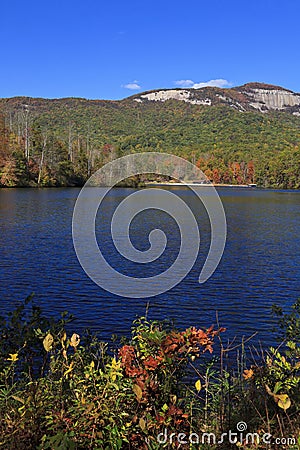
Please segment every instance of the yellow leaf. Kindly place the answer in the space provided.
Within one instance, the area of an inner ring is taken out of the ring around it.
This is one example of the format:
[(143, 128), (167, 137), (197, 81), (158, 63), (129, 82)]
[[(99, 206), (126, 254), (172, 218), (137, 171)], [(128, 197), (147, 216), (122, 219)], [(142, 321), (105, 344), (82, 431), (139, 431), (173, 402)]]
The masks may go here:
[(285, 411), (291, 406), (291, 401), (287, 394), (280, 394), (275, 396), (275, 400), (278, 402), (278, 406)]
[(65, 376), (73, 370), (73, 368), (74, 362), (72, 361), (68, 369), (64, 372), (64, 376)]
[(65, 331), (64, 331), (62, 336), (60, 340), (62, 347), (65, 348), (65, 343), (67, 336)]
[(140, 401), (142, 398), (142, 390), (136, 383), (133, 387), (133, 392), (134, 392), (136, 396), (138, 401)]
[(48, 333), (44, 339), (43, 342), (44, 349), (48, 352), (52, 349), (53, 342), (54, 340), (53, 336), (49, 333)]
[(10, 357), (6, 359), (9, 361), (16, 362), (18, 359), (18, 353), (14, 353), (16, 354), (10, 354), (9, 353)]
[(12, 398), (17, 401), (18, 401), (23, 404), (25, 404), (25, 400), (17, 396), (13, 395), (12, 394)]
[(202, 387), (200, 379), (199, 381), (198, 379), (195, 383), (195, 384), (196, 389), (199, 393)]
[(146, 423), (144, 419), (142, 418), (140, 418), (139, 421), (139, 425), (142, 430), (143, 431), (144, 431), (146, 427)]
[(291, 406), (291, 401), (288, 395), (286, 394), (276, 394), (273, 392), (271, 390), (268, 385), (265, 385), (268, 394), (272, 396), (279, 407), (285, 411)]
[(75, 348), (79, 345), (80, 341), (80, 336), (78, 334), (74, 333), (73, 334), (70, 340), (70, 345)]
[(173, 404), (175, 404), (177, 400), (177, 396), (176, 395), (172, 395), (171, 394), (170, 399)]

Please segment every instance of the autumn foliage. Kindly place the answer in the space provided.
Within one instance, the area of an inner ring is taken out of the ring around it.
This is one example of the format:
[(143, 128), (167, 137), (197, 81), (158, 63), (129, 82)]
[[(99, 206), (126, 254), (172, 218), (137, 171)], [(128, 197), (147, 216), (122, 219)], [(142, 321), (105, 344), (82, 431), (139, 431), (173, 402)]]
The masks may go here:
[[(0, 319), (0, 445), (7, 450), (105, 449), (120, 450), (157, 450), (162, 448), (156, 437), (166, 429), (169, 435), (210, 432), (220, 435), (243, 419), (254, 432), (260, 433), (267, 429), (276, 437), (282, 433), (299, 435), (300, 387), (299, 303), (292, 316), (283, 316), (280, 323), (284, 323), (289, 337), (286, 350), (271, 348), (263, 355), (263, 359), (248, 364), (244, 354), (239, 361), (239, 376), (224, 364), (224, 358), (228, 353), (222, 342), (223, 329), (189, 327), (181, 332), (165, 322), (148, 321), (144, 316), (134, 322), (130, 338), (109, 344), (88, 333), (77, 333), (66, 313), (57, 321), (43, 317), (41, 310), (32, 304), (31, 312), (26, 311), (31, 299), (19, 306), (7, 319)], [(164, 448), (196, 449), (202, 447), (179, 444), (176, 438)], [(244, 448), (253, 450), (263, 448), (254, 444)], [(213, 450), (230, 448), (225, 447), (211, 446)], [(219, 348), (216, 352), (216, 337)], [(281, 446), (280, 448), (298, 448)], [(220, 351), (220, 359), (216, 358)]]

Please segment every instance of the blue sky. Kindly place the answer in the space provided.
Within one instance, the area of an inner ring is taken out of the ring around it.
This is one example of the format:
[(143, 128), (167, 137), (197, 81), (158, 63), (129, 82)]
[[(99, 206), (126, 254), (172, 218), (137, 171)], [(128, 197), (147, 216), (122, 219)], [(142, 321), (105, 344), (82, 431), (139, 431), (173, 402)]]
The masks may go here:
[(223, 85), (240, 85), (250, 81), (260, 81), (279, 85), (300, 92), (300, 44), (299, 29), (300, 3), (296, 0), (261, 0), (237, 1), (233, 0), (163, 1), (106, 1), (98, 0), (70, 1), (13, 0), (1, 3), (1, 24), (0, 28), (1, 50), (0, 79), (0, 98), (20, 95), (55, 98), (68, 96), (107, 99), (118, 99), (146, 90), (179, 86), (200, 86), (204, 83)]

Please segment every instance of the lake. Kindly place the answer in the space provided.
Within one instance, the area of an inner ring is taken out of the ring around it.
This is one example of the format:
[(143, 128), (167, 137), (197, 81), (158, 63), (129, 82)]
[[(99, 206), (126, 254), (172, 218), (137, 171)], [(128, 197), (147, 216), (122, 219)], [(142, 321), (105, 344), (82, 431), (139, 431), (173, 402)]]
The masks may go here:
[[(154, 319), (174, 318), (178, 327), (197, 326), (207, 327), (216, 322), (216, 310), (221, 325), (227, 328), (226, 339), (246, 337), (258, 331), (253, 343), (262, 342), (263, 347), (274, 343), (274, 336), (270, 332), (275, 323), (270, 313), (271, 306), (274, 302), (287, 308), (296, 301), (300, 293), (300, 191), (292, 191), (228, 188), (217, 188), (225, 209), (228, 229), (227, 243), (221, 262), (214, 274), (206, 283), (200, 285), (197, 280), (209, 245), (210, 229), (207, 218), (189, 189), (173, 187), (171, 189), (197, 212), (201, 235), (201, 250), (197, 262), (187, 277), (170, 291), (149, 299), (149, 318)], [(75, 315), (76, 321), (70, 326), (75, 333), (86, 327), (99, 332), (105, 340), (114, 333), (128, 335), (133, 319), (145, 313), (146, 299), (122, 298), (105, 291), (90, 280), (80, 266), (73, 247), (71, 227), (73, 208), (80, 189), (74, 188), (64, 188), (46, 189), (0, 189), (0, 247), (1, 251), (0, 292), (2, 303), (2, 313), (10, 311), (15, 303), (35, 291), (35, 300), (48, 313), (56, 315), (65, 309)], [(149, 233), (153, 227), (163, 229), (169, 239), (166, 251), (157, 262), (150, 263), (148, 268), (129, 262), (116, 253), (110, 235), (110, 219), (115, 208), (123, 199), (136, 190), (119, 188), (111, 191), (97, 220), (97, 236), (103, 252), (113, 266), (126, 273), (146, 277), (157, 273), (176, 258), (180, 237), (176, 224), (166, 213), (149, 211), (138, 215), (134, 220), (131, 227), (133, 244), (141, 250), (147, 250)]]

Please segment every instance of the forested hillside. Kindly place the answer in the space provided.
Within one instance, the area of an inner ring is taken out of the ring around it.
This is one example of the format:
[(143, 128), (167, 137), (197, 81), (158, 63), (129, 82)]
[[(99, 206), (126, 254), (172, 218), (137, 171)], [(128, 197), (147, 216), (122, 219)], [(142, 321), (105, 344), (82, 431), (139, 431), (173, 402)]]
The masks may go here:
[[(295, 106), (297, 95), (284, 90), (285, 96), (290, 95), (294, 103), (283, 107), (264, 107), (264, 100), (259, 107), (247, 99), (256, 85), (252, 84), (247, 96), (243, 90), (211, 88), (196, 90), (179, 99), (175, 97), (188, 90), (161, 91), (152, 98), (148, 93), (118, 101), (89, 100), (72, 98), (50, 100), (19, 97), (0, 100), (0, 186), (49, 186), (82, 185), (94, 171), (110, 160), (133, 152), (150, 151), (169, 152), (183, 157), (198, 165), (214, 183), (256, 183), (262, 187), (300, 188), (300, 118)], [(263, 100), (272, 91), (255, 89)], [(172, 98), (162, 97), (161, 92), (175, 92)], [(155, 101), (159, 95), (163, 100)]]

